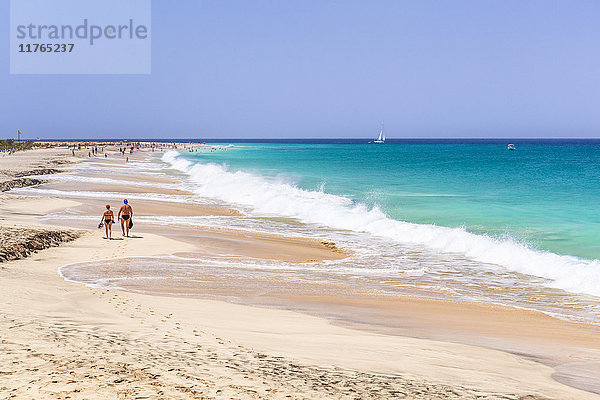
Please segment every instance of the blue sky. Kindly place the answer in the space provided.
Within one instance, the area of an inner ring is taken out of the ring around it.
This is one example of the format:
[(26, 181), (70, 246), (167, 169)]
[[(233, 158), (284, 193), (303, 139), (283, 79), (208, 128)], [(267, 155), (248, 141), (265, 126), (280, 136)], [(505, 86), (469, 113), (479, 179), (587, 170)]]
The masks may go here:
[[(297, 0), (283, 1), (153, 1), (152, 5), (152, 73), (148, 75), (9, 75), (9, 37), (0, 43), (0, 137), (14, 137), (18, 128), (30, 137), (53, 138), (200, 138), (375, 137), (383, 119), (389, 137), (600, 137), (600, 1), (337, 1)], [(8, 2), (1, 2), (2, 31), (7, 32), (9, 9)]]

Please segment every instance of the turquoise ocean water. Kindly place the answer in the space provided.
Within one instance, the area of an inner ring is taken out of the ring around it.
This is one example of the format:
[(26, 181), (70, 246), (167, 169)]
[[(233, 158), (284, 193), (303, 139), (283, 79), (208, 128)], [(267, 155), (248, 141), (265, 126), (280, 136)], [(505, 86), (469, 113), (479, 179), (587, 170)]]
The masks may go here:
[(287, 183), (308, 191), (320, 191), (345, 197), (370, 208), (377, 207), (390, 218), (403, 221), (449, 227), (464, 227), (467, 231), (502, 239), (509, 238), (535, 249), (590, 259), (600, 259), (600, 144), (527, 143), (518, 145), (518, 151), (507, 151), (506, 145), (498, 143), (484, 144), (413, 144), (407, 143), (378, 145), (368, 144), (308, 144), (246, 143), (235, 145), (226, 151), (182, 153), (183, 157), (194, 162), (221, 164), (229, 172), (242, 171)]

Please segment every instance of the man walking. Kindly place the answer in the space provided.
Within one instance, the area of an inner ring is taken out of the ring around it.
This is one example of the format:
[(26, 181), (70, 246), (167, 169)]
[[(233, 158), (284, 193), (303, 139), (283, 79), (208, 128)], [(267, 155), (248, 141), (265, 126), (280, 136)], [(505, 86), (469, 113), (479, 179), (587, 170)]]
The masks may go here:
[(128, 200), (124, 198), (123, 203), (125, 203), (121, 207), (118, 213), (118, 219), (120, 219), (123, 236), (129, 237), (130, 226), (132, 226), (132, 222), (133, 212), (132, 207), (128, 204)]

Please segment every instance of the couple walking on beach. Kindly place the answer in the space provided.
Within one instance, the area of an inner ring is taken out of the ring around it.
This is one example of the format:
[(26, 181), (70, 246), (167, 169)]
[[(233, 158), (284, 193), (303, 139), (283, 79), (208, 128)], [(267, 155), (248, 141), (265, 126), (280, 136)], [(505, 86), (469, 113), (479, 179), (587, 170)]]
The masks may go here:
[[(123, 236), (129, 237), (129, 232), (133, 225), (133, 212), (132, 207), (128, 204), (128, 200), (124, 198), (123, 203), (124, 203), (119, 210), (118, 214), (118, 218), (121, 222), (121, 226), (123, 234)], [(106, 209), (103, 214), (99, 227), (100, 227), (104, 224), (107, 239), (112, 239), (112, 225), (114, 222), (114, 212), (110, 209), (110, 205), (106, 205)]]

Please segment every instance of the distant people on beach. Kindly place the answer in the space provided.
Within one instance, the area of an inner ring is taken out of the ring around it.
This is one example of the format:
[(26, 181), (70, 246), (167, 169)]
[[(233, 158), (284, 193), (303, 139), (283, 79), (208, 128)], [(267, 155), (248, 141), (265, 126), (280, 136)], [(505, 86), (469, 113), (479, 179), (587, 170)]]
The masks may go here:
[(133, 212), (132, 207), (128, 204), (128, 200), (124, 198), (123, 203), (124, 203), (121, 207), (118, 213), (118, 218), (121, 222), (121, 226), (123, 235), (129, 237), (129, 232), (133, 225)]
[(99, 227), (101, 227), (103, 223), (104, 224), (106, 235), (106, 239), (112, 239), (112, 223), (114, 223), (114, 214), (112, 210), (110, 209), (110, 205), (106, 205), (106, 209), (102, 215), (101, 220)]

